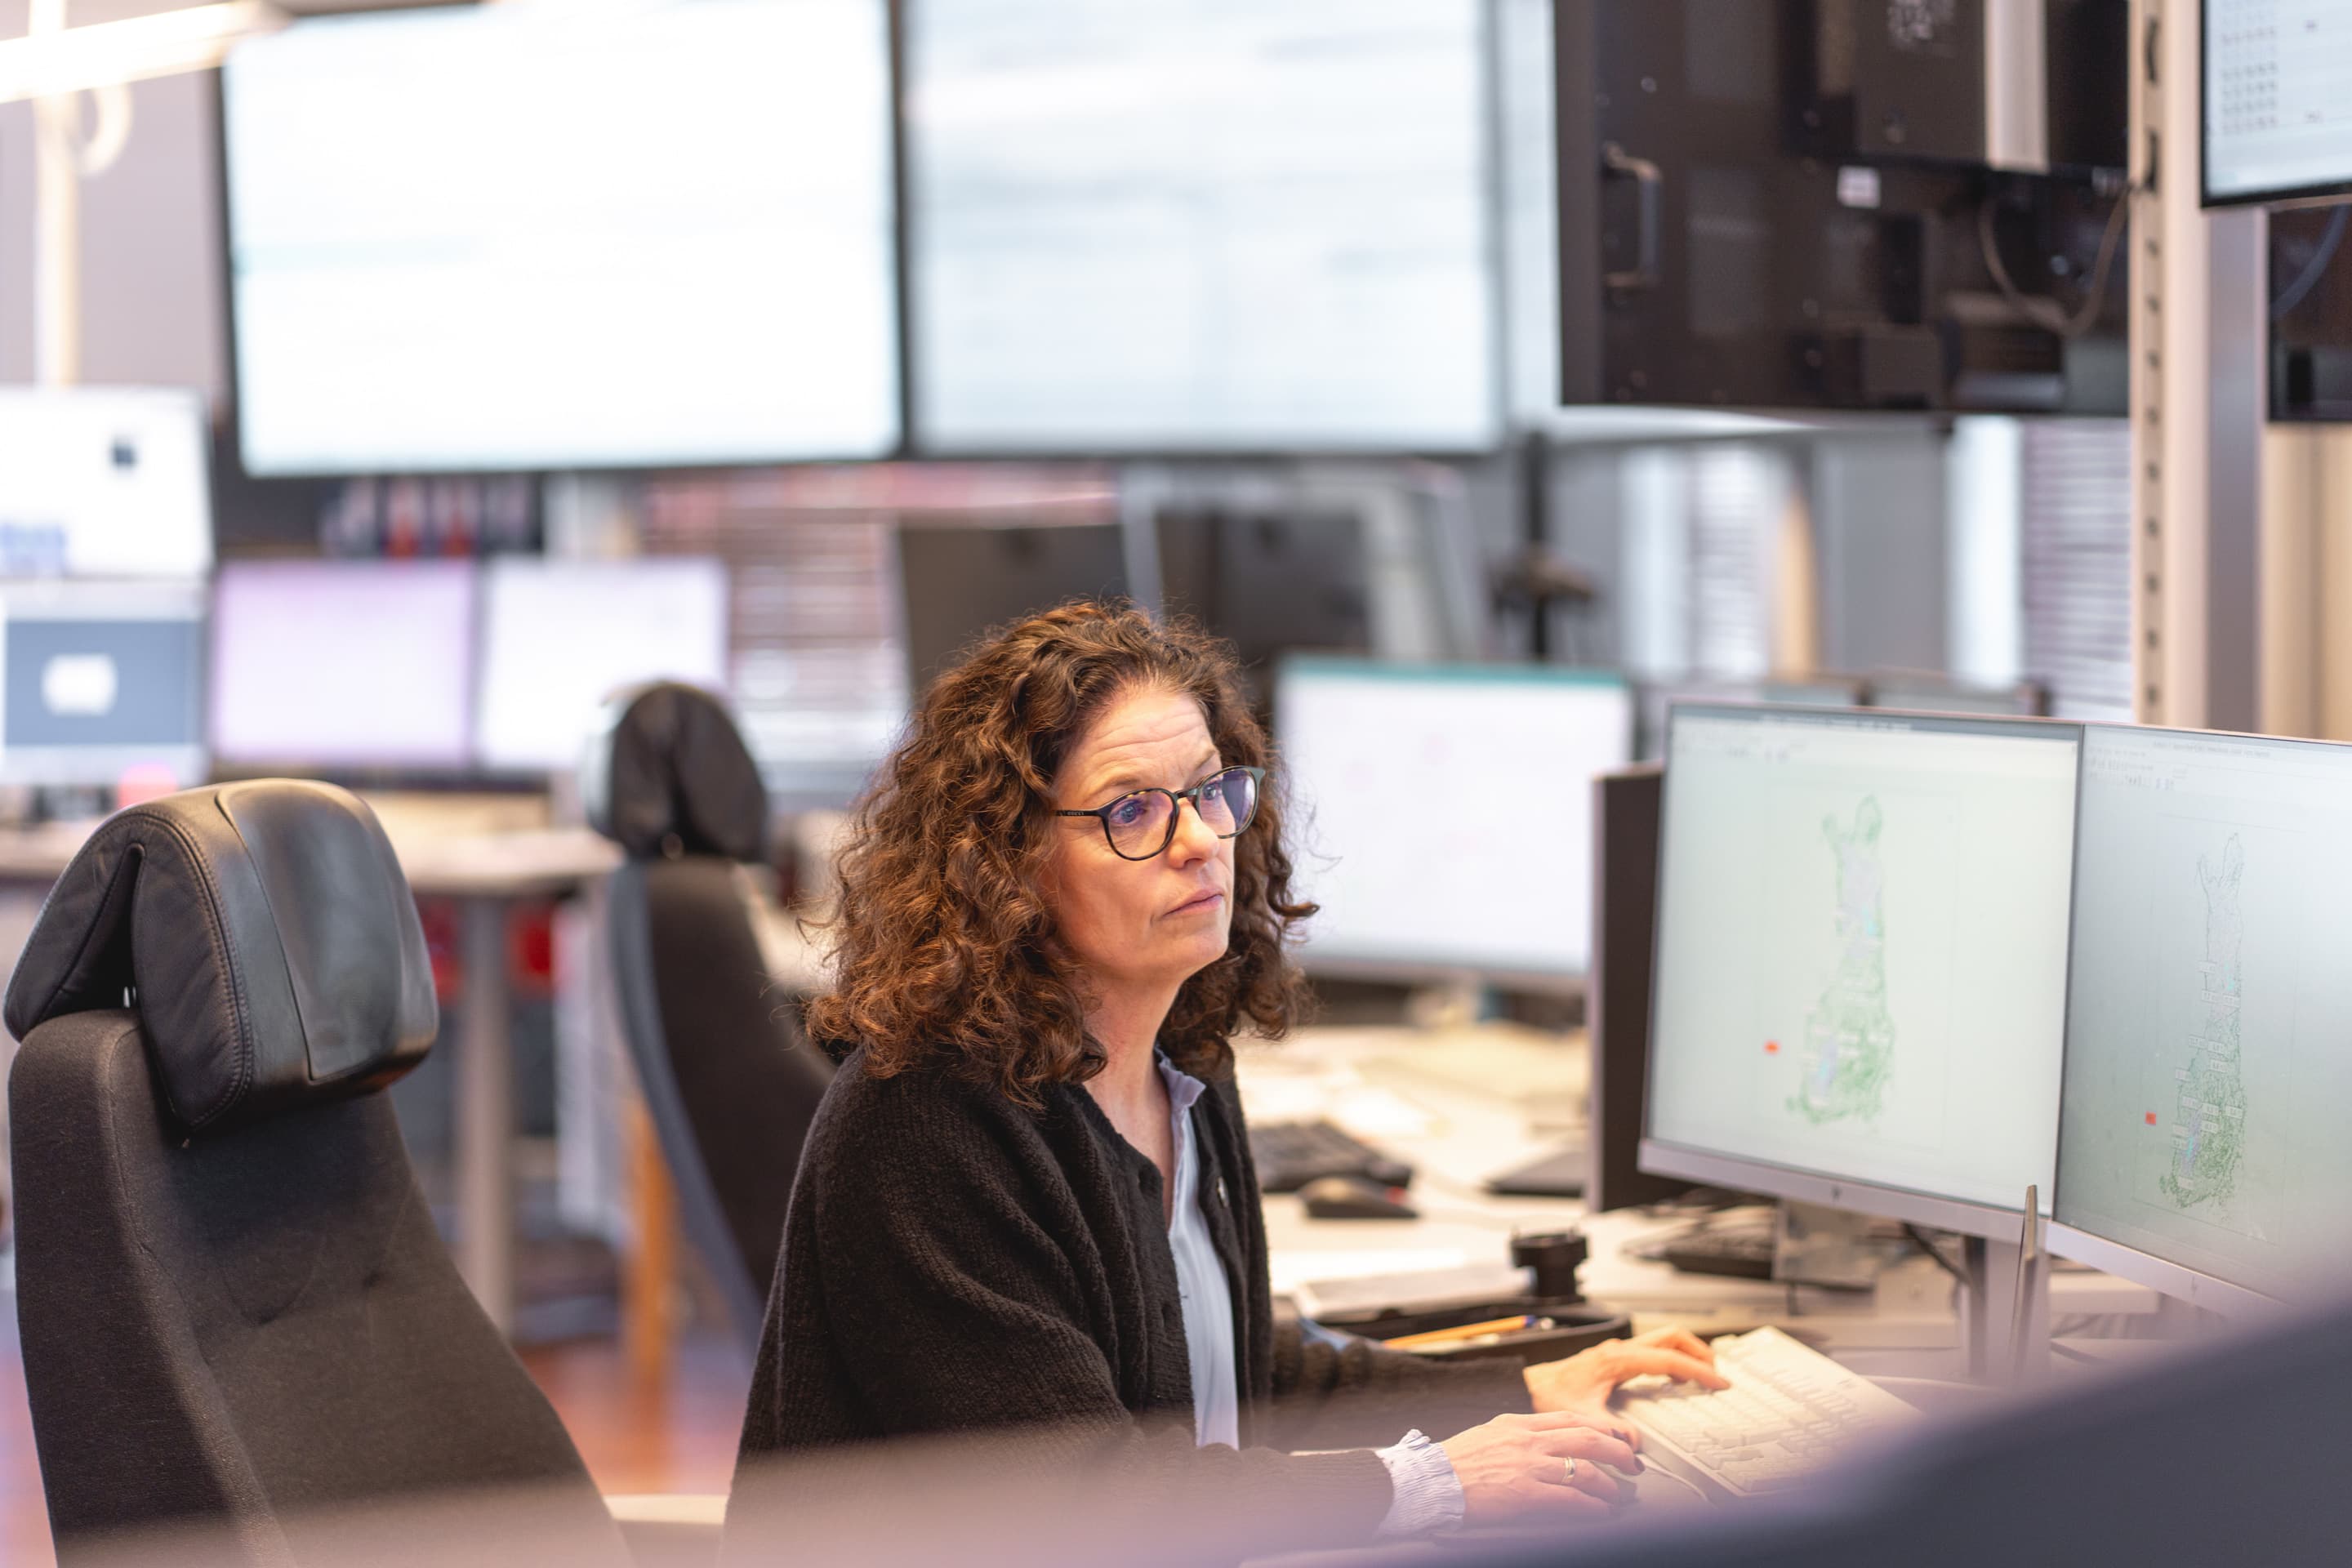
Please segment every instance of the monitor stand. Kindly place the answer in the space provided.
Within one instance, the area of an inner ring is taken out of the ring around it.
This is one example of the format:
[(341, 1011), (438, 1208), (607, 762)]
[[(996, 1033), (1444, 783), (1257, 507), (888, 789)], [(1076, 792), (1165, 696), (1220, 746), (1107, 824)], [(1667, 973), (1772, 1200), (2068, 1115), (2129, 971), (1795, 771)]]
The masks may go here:
[(2040, 1245), (2037, 1191), (2028, 1188), (2020, 1240), (1966, 1237), (1964, 1254), (1967, 1282), (1959, 1293), (1959, 1328), (1969, 1379), (1980, 1384), (2034, 1386), (2047, 1380), (2050, 1363), (2050, 1300), (2045, 1254)]

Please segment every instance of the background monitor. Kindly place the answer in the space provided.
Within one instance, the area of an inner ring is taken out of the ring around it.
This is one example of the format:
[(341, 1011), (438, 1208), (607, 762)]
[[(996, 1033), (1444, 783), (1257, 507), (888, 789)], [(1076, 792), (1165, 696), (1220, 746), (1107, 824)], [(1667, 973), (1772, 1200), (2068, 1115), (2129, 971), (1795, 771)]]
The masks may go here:
[(1632, 726), (1631, 692), (1617, 676), (1546, 666), (1408, 664), (1300, 657), (1279, 666), (1274, 700), (1278, 757), (1299, 847), (1297, 885), (1323, 909), (1309, 923), (1304, 962), (1326, 974), (1408, 978), (1466, 971), (1503, 984), (1549, 989), (1580, 986), (1591, 960), (1592, 778), (1628, 762)]
[(1190, 616), (1232, 643), (1262, 700), (1277, 658), (1289, 652), (1370, 653), (1374, 649), (1369, 565), (1362, 519), (1349, 512), (1198, 507), (1164, 509), (1154, 518), (1163, 610)]
[(2333, 744), (2094, 725), (2085, 732), (2053, 1249), (2207, 1305), (2225, 1306), (2246, 1291), (2285, 1300), (2315, 1297), (2352, 1276), (2352, 1141), (2343, 1136), (2343, 1108), (2352, 1104), (2352, 748)]
[(1646, 1082), (1655, 931), (1658, 848), (1664, 779), (1662, 768), (1650, 763), (1604, 774), (1594, 781), (1593, 964), (1586, 1005), (1591, 1075), (1590, 1131), (1591, 1172), (1584, 1194), (1589, 1210), (1598, 1212), (1669, 1202), (1690, 1192), (1692, 1184), (1642, 1172), (1638, 1157), (1646, 1119)]
[(2284, 0), (2205, 0), (2203, 5), (2202, 166), (2203, 200), (2207, 205), (2274, 201), (2352, 192), (2352, 14), (2328, 4), (2288, 4)]
[(611, 561), (493, 560), (486, 569), (481, 685), (476, 713), (475, 749), (481, 766), (498, 771), (563, 771), (577, 767), (605, 700), (622, 688), (655, 679), (680, 680), (724, 696), (729, 689), (728, 577), (723, 563), (710, 559), (649, 557)]
[(902, 525), (897, 532), (909, 694), (918, 701), (936, 676), (987, 630), (1076, 598), (1123, 599), (1129, 592), (1123, 531), (1116, 523), (995, 527), (974, 525)]
[(0, 577), (73, 575), (195, 579), (209, 570), (214, 556), (207, 466), (210, 439), (203, 395), (190, 388), (0, 388)]
[(1491, 216), (1486, 8), (1478, 0), (1297, 0), (1279, 5), (1109, 6), (1087, 0), (929, 1), (907, 7), (909, 269), (915, 440), (931, 451), (1485, 449), (1498, 438), (1502, 382)]
[(1936, 673), (1917, 671), (1874, 672), (1867, 680), (1867, 700), (1872, 707), (1916, 711), (2017, 717), (2046, 717), (2052, 709), (2049, 688), (2037, 681), (2022, 680), (2008, 686), (1977, 685)]
[(13, 784), (115, 786), (135, 774), (167, 789), (194, 785), (205, 776), (204, 685), (205, 595), (202, 583), (0, 582), (0, 780)]
[(476, 649), (477, 569), (470, 562), (257, 561), (225, 563), (215, 580), (211, 671), (213, 746), (221, 762), (243, 768), (457, 771), (471, 764), (470, 715)]
[(247, 468), (262, 474), (540, 468), (872, 457), (898, 441), (888, 42), (883, 0), (694, 0), (685, 4), (473, 5), (308, 20), (237, 47), (224, 68), (227, 216), (239, 424)]
[(1639, 726), (1639, 755), (1643, 762), (1662, 761), (1665, 752), (1668, 717), (1674, 705), (1685, 702), (1757, 704), (1834, 708), (1860, 707), (1869, 694), (1862, 680), (1824, 675), (1807, 678), (1763, 678), (1746, 680), (1691, 679), (1681, 680), (1643, 682), (1637, 689)]
[(2046, 722), (1680, 706), (1673, 715), (1665, 781), (1646, 1135), (1640, 1163), (1647, 1171), (1985, 1235), (2015, 1236), (2028, 1184), (2049, 1204), (2056, 1133), (2079, 726)]

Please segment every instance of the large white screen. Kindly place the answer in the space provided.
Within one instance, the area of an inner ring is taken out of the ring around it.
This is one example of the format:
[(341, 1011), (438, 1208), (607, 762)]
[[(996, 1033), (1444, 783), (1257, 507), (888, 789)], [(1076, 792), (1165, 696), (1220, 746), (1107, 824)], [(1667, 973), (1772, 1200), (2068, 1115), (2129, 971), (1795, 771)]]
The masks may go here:
[(2018, 1210), (2030, 1183), (2049, 1207), (2056, 1135), (2078, 731), (2072, 726), (1678, 710), (1668, 745), (1648, 1109), (1650, 1137), (1685, 1148), (1876, 1186)]
[(1583, 974), (1591, 958), (1592, 777), (1626, 763), (1631, 748), (1631, 692), (1615, 679), (1575, 671), (1506, 666), (1423, 667), (1304, 658), (1282, 667), (1275, 702), (1280, 760), (1296, 814), (1300, 887), (1323, 908), (1308, 924), (1307, 959), (1415, 970), (1447, 965), (1496, 973), (1563, 977)]
[(1200, 0), (1139, 6), (1129, 0), (921, 0), (908, 7), (909, 228), (918, 440), (942, 449), (1452, 448), (1494, 440), (1500, 394), (1486, 160), (1481, 0)]
[(2352, 748), (2097, 726), (2086, 735), (2055, 1217), (2080, 1229), (2270, 1295), (2305, 1295), (2352, 1268), (2352, 1141), (2344, 1137), (2343, 1113), (2352, 1096)]
[(495, 6), (307, 21), (236, 48), (224, 72), (240, 424), (247, 464), (257, 473), (551, 468), (872, 456), (893, 447), (898, 435), (887, 40), (880, 0), (686, 0), (616, 6), (527, 0)]
[(469, 713), (474, 670), (477, 572), (471, 562), (247, 562), (224, 564), (215, 582), (211, 670), (213, 749), (224, 761), (248, 765), (460, 769), (469, 762)]
[(2352, 186), (2352, 15), (2339, 0), (2204, 0), (2204, 188), (2209, 200), (2226, 200)]
[(185, 388), (0, 388), (0, 574), (16, 577), (77, 575), (199, 579), (213, 562), (205, 411), (202, 395)]
[(724, 694), (727, 688), (728, 577), (721, 563), (694, 557), (604, 562), (555, 562), (516, 558), (493, 562), (488, 575), (482, 686), (478, 711), (477, 752), (484, 765), (499, 769), (562, 770), (576, 767), (605, 700), (621, 688), (648, 680), (674, 679)]

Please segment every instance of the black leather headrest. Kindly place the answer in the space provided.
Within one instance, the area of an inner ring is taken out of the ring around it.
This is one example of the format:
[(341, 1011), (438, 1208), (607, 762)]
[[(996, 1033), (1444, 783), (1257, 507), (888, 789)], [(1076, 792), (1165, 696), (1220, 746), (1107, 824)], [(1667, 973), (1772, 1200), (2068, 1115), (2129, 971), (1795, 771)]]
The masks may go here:
[(623, 691), (607, 704), (581, 776), (583, 800), (591, 824), (636, 859), (679, 854), (712, 855), (740, 861), (761, 861), (766, 853), (770, 805), (761, 774), (722, 702), (690, 686), (665, 681)]
[(390, 843), (368, 805), (331, 784), (267, 779), (184, 792), (123, 810), (99, 826), (52, 889), (5, 991), (5, 1024), (19, 1039), (57, 1016), (123, 1006), (131, 993), (169, 1107), (189, 1131), (209, 1131), (273, 1114), (302, 1103), (366, 1092), (396, 1079), (425, 1056), (438, 1020), (431, 970), (415, 905)]

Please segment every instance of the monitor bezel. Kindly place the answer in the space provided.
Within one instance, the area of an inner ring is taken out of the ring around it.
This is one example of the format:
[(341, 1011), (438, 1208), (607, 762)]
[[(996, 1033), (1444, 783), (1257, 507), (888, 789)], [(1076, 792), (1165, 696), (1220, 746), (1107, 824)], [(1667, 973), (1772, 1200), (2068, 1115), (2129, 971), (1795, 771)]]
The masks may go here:
[(2352, 172), (2343, 180), (2216, 194), (2210, 177), (2211, 110), (2206, 58), (2211, 34), (2211, 0), (2200, 0), (2199, 16), (2197, 82), (2199, 110), (2197, 146), (2199, 167), (2199, 197), (2201, 209), (2224, 209), (2232, 207), (2334, 204), (2352, 195)]
[[(1988, 1239), (2014, 1241), (2023, 1220), (2023, 1205), (2004, 1206), (1694, 1147), (1654, 1135), (1658, 1064), (1656, 1042), (1661, 1000), (1674, 782), (1672, 761), (1675, 726), (1685, 714), (1757, 723), (1776, 720), (1823, 727), (1927, 729), (1965, 734), (2043, 734), (2059, 741), (2073, 736), (2077, 763), (2074, 807), (2070, 826), (2066, 942), (2072, 942), (2072, 826), (2079, 824), (2081, 750), (2085, 725), (2071, 720), (1948, 714), (1876, 708), (1841, 709), (1796, 705), (1676, 702), (1669, 708), (1658, 848), (1658, 898), (1653, 944), (1650, 1047), (1645, 1064), (1645, 1121), (1636, 1165), (1643, 1173), (1714, 1184), (1785, 1200), (1819, 1204)], [(2042, 1210), (2045, 1228), (2055, 1202), (2055, 1141)], [(2064, 1022), (2061, 1014), (2058, 1073), (2063, 1085)]]
[[(2061, 1063), (2061, 1115), (2053, 1163), (2052, 1213), (2045, 1226), (2052, 1253), (2143, 1285), (2162, 1294), (2220, 1312), (2236, 1314), (2284, 1310), (2289, 1304), (2282, 1298), (2173, 1260), (2056, 1216), (2063, 1174), (2063, 1091), (2072, 1026), (2063, 1032)], [(2306, 737), (2280, 736), (2212, 729), (2093, 721), (2082, 722), (2085, 760), (2091, 733), (2104, 731), (2203, 738), (2272, 744), (2293, 749), (2343, 747), (2343, 742)], [(2080, 877), (2082, 820), (2090, 805), (2078, 771), (2073, 873), (2070, 878), (2067, 985), (2070, 1026), (2074, 963), (2073, 885)]]

